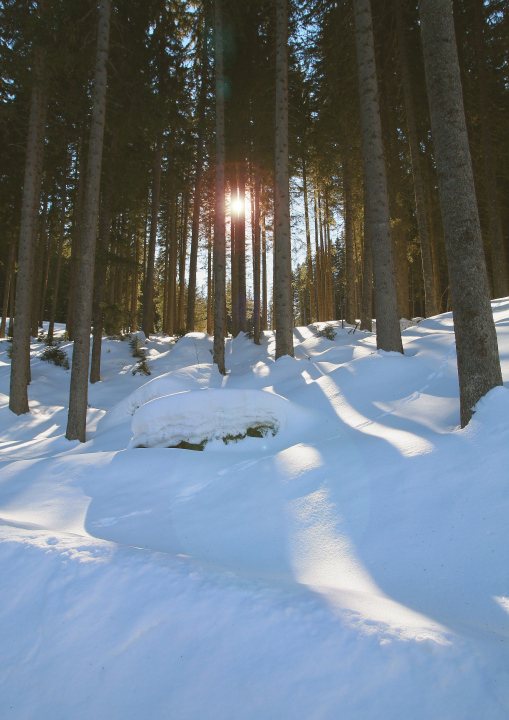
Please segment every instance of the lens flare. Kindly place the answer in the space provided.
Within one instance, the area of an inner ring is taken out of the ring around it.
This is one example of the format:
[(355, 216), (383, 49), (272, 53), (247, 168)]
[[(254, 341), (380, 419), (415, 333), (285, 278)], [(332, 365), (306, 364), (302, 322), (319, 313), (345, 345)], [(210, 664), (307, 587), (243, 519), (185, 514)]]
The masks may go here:
[(238, 216), (242, 215), (244, 212), (244, 203), (241, 199), (237, 198), (232, 198), (231, 201), (231, 210), (232, 214), (234, 214)]

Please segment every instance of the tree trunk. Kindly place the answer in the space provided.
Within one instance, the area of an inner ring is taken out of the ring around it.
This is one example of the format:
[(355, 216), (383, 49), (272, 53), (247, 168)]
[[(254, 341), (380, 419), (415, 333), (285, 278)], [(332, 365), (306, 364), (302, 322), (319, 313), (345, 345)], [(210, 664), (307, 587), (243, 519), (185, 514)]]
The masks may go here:
[(315, 255), (316, 277), (315, 291), (317, 312), (317, 320), (322, 321), (324, 317), (323, 313), (322, 292), (321, 290), (322, 286), (321, 257), (319, 242), (319, 232), (318, 227), (319, 225), (317, 199), (317, 191), (315, 187), (314, 196), (314, 214), (315, 236)]
[(254, 203), (253, 234), (253, 280), (254, 302), (253, 313), (254, 335), (254, 343), (260, 346), (260, 321), (261, 317), (260, 308), (260, 174), (257, 166), (255, 170), (254, 187)]
[(182, 198), (182, 213), (181, 236), (179, 259), (179, 300), (178, 331), (185, 331), (185, 271), (187, 248), (188, 215), (189, 203), (189, 195), (187, 189)]
[(138, 225), (138, 217), (134, 231), (134, 250), (135, 268), (133, 274), (132, 299), (131, 311), (132, 321), (132, 327), (134, 332), (137, 332), (138, 327), (137, 324), (138, 300), (139, 276), (139, 248)]
[(37, 47), (34, 51), (33, 71), (33, 84), (31, 97), (21, 218), (15, 308), (16, 313), (12, 351), (9, 409), (18, 415), (28, 412), (28, 384), (30, 380), (30, 337), (33, 259), (40, 197), (46, 121), (47, 101), (45, 89), (45, 59), (41, 49)]
[(485, 47), (483, 33), (485, 24), (483, 15), (484, 9), (483, 0), (474, 0), (475, 13), (476, 38), (478, 62), (478, 74), (482, 120), (482, 134), (486, 191), (488, 206), (491, 254), (494, 294), (495, 298), (506, 297), (509, 293), (506, 269), (506, 262), (503, 233), (498, 205), (497, 184), (493, 155), (488, 90), (488, 80), (486, 72)]
[(83, 140), (79, 151), (79, 160), (77, 170), (78, 177), (77, 181), (76, 194), (73, 211), (73, 225), (72, 242), (70, 264), (70, 280), (66, 327), (69, 340), (74, 340), (74, 334), (76, 314), (76, 305), (78, 285), (81, 239), (83, 220), (83, 206), (85, 169)]
[(113, 190), (113, 164), (116, 153), (116, 135), (112, 136), (111, 149), (105, 187), (103, 195), (103, 205), (99, 225), (99, 249), (94, 287), (93, 306), (92, 352), (91, 356), (90, 379), (91, 384), (100, 381), (102, 337), (103, 331), (103, 310), (102, 305), (105, 295), (111, 228), (111, 210)]
[(284, 355), (294, 356), (293, 339), (291, 250), (290, 217), (289, 178), (288, 119), (288, 27), (287, 0), (276, 0), (276, 123), (275, 146), (275, 210), (274, 214), (275, 236), (275, 276), (274, 280), (275, 294), (276, 340), (276, 359)]
[[(334, 292), (333, 287), (332, 262), (332, 245), (330, 235), (329, 208), (328, 201), (328, 190), (327, 188), (325, 198), (324, 229), (324, 238), (326, 250), (326, 256), (327, 260), (326, 269), (326, 291), (328, 310), (328, 316), (332, 321), (334, 318), (334, 309), (333, 296)], [(354, 308), (355, 306), (355, 268), (354, 271), (354, 291), (353, 295), (354, 299)], [(352, 225), (352, 246), (354, 241), (353, 232), (353, 222)]]
[(402, 0), (395, 0), (398, 40), (407, 127), (416, 205), (418, 227), (420, 240), (425, 296), (426, 317), (431, 317), (437, 313), (435, 300), (436, 296), (436, 289), (434, 283), (434, 278), (431, 243), (425, 199), (423, 178), (421, 169), (419, 143), (416, 126), (412, 94), (412, 83), (409, 69), (402, 9)]
[(47, 287), (48, 283), (50, 261), (51, 255), (51, 248), (52, 244), (51, 239), (51, 233), (47, 233), (47, 239), (44, 257), (43, 267), (42, 290), (39, 309), (39, 319), (38, 324), (41, 329), (43, 328), (45, 306), (46, 304)]
[(239, 205), (240, 209), (238, 217), (237, 228), (235, 239), (237, 259), (238, 304), (238, 312), (239, 332), (247, 332), (247, 326), (246, 287), (246, 208), (245, 204), (246, 188), (245, 165), (243, 161), (239, 164), (238, 171)]
[(186, 332), (193, 332), (195, 319), (196, 283), (200, 214), (201, 202), (201, 185), (202, 181), (204, 132), (207, 86), (208, 57), (207, 46), (207, 26), (204, 30), (201, 69), (201, 79), (200, 92), (197, 111), (197, 150), (195, 180), (195, 192), (194, 196), (192, 230), (189, 271)]
[(91, 123), (84, 205), (76, 320), (70, 389), (68, 422), (66, 432), (66, 439), (86, 442), (86, 421), (88, 394), (88, 378), (90, 347), (90, 337), (94, 283), (94, 273), (102, 157), (106, 104), (108, 43), (109, 39), (110, 0), (101, 0), (100, 4), (95, 75), (93, 94)]
[(163, 286), (164, 290), (163, 295), (163, 307), (162, 330), (163, 334), (168, 334), (168, 306), (169, 284), (170, 247), (170, 209), (168, 201), (166, 204), (165, 222), (165, 229), (164, 238), (165, 242), (164, 251), (164, 271)]
[(347, 323), (354, 325), (356, 321), (355, 314), (355, 276), (354, 253), (353, 218), (352, 196), (350, 170), (349, 148), (345, 152), (343, 163), (343, 177), (344, 199), (345, 216), (344, 220), (345, 226), (345, 253), (346, 275), (346, 299), (345, 318)]
[(40, 298), (41, 298), (43, 274), (43, 251), (46, 243), (48, 198), (46, 197), (43, 202), (43, 209), (40, 217), (39, 226), (39, 234), (36, 246), (35, 263), (32, 280), (33, 285), (31, 317), (31, 336), (37, 339), (39, 331)]
[(372, 332), (372, 310), (373, 288), (372, 247), (370, 233), (370, 224), (367, 217), (367, 207), (364, 203), (364, 236), (363, 259), (363, 274), (362, 293), (360, 329)]
[(154, 269), (156, 245), (159, 203), (160, 185), (162, 158), (162, 133), (159, 133), (156, 142), (153, 171), (152, 202), (152, 207), (150, 233), (147, 262), (146, 279), (143, 296), (143, 321), (142, 326), (144, 334), (148, 338), (152, 329), (153, 323), (154, 274)]
[(237, 246), (238, 224), (238, 211), (233, 207), (238, 201), (238, 186), (236, 168), (233, 166), (230, 183), (230, 225), (231, 251), (230, 253), (231, 259), (230, 263), (231, 267), (231, 330), (233, 337), (237, 337), (239, 330), (239, 302), (238, 279), (238, 265)]
[(262, 225), (261, 231), (262, 253), (262, 309), (261, 328), (264, 332), (268, 329), (267, 286), (267, 254), (266, 239), (265, 216), (265, 211), (262, 214), (261, 226)]
[(214, 346), (213, 359), (221, 374), (225, 375), (225, 310), (226, 270), (225, 235), (225, 143), (224, 120), (224, 85), (222, 0), (215, 0), (215, 83), (216, 105), (216, 162), (215, 185), (215, 217), (213, 262), (214, 288)]
[(316, 311), (315, 292), (315, 285), (313, 277), (313, 266), (311, 244), (309, 216), (308, 203), (307, 179), (306, 164), (304, 157), (302, 161), (303, 181), (303, 190), (306, 233), (306, 247), (307, 251), (306, 255), (307, 271), (307, 287), (310, 300), (311, 322), (317, 319)]
[(359, 88), (361, 112), (361, 125), (364, 171), (366, 183), (366, 201), (368, 205), (368, 218), (372, 243), (376, 316), (377, 348), (387, 351), (403, 352), (399, 319), (387, 184), (381, 128), (375, 60), (370, 0), (353, 0), (355, 20)]
[(9, 250), (8, 261), (6, 272), (2, 308), (2, 317), (0, 327), (0, 338), (5, 338), (6, 326), (6, 322), (9, 306), (9, 296), (13, 293), (14, 285), (13, 278), (14, 280), (14, 272), (16, 243), (13, 239)]
[(208, 251), (207, 274), (207, 334), (212, 336), (213, 332), (212, 302), (212, 232), (211, 225), (210, 212), (209, 210), (208, 221), (208, 238), (207, 247)]
[(14, 303), (16, 280), (16, 274), (13, 275), (12, 283), (13, 287), (10, 293), (9, 306), (9, 322), (7, 334), (8, 337), (13, 337), (14, 327)]
[(177, 266), (177, 220), (178, 202), (176, 194), (172, 198), (172, 203), (173, 211), (171, 215), (170, 236), (170, 254), (169, 277), (168, 312), (168, 334), (173, 337), (176, 331), (177, 317), (176, 292)]
[(456, 342), (460, 395), (461, 427), (467, 425), (472, 415), (472, 408), (488, 391), (502, 382), (496, 334), (490, 300), (464, 110), (451, 4), (451, 0), (420, 0), (421, 28), (430, 113), (447, 258)]
[(55, 272), (55, 279), (49, 323), (48, 336), (48, 341), (53, 341), (54, 327), (60, 278), (62, 253), (65, 236), (65, 210), (66, 192), (65, 177), (64, 179), (61, 202), (60, 229), (57, 262)]

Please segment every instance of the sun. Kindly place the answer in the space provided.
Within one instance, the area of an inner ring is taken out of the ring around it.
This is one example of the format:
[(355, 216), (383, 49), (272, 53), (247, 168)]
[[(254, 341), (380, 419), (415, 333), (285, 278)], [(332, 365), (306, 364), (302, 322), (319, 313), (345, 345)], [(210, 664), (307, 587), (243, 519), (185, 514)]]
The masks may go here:
[(239, 198), (232, 198), (231, 201), (231, 210), (232, 214), (234, 214), (238, 216), (242, 215), (244, 213), (244, 209), (245, 203)]

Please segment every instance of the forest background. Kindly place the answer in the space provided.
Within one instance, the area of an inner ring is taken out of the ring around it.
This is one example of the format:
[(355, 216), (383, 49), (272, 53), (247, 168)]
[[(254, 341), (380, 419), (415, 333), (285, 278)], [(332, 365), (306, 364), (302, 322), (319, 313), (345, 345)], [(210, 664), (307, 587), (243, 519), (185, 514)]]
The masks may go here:
[[(110, 335), (159, 331), (173, 336), (196, 330), (213, 332), (213, 265), (216, 140), (217, 63), (215, 59), (217, 3), (155, 0), (108, 5), (109, 40), (104, 53), (106, 84), (98, 210), (93, 319), (92, 383), (100, 378), (100, 342), (103, 331)], [(2, 2), (0, 141), (2, 145), (0, 208), (3, 238), (0, 247), (0, 286), (3, 290), (1, 336), (12, 331), (16, 287), (23, 278), (20, 269), (23, 206), (33, 107), (38, 107), (40, 157), (36, 205), (32, 226), (33, 253), (28, 262), (30, 334), (37, 338), (44, 318), (52, 323), (65, 321), (69, 340), (75, 339), (80, 259), (86, 261), (84, 208), (90, 159), (98, 62), (97, 28), (101, 26), (96, 4), (85, 0), (55, 3)], [(290, 161), (292, 238), (292, 325), (343, 318), (368, 330), (376, 314), (372, 298), (372, 267), (366, 218), (354, 9), (363, 3), (307, 1), (288, 6), (288, 152)], [(274, 237), (277, 21), (274, 2), (223, 1), (222, 9), (227, 261), (225, 311), (227, 330), (235, 336), (241, 331), (275, 328), (272, 273)], [(373, 30), (399, 317), (429, 316), (451, 309), (451, 295), (417, 3), (412, 0), (380, 0), (372, 4)], [(509, 230), (508, 53), (508, 8), (502, 0), (454, 0), (454, 25), (464, 106), (490, 294), (492, 298), (508, 295), (507, 245)]]

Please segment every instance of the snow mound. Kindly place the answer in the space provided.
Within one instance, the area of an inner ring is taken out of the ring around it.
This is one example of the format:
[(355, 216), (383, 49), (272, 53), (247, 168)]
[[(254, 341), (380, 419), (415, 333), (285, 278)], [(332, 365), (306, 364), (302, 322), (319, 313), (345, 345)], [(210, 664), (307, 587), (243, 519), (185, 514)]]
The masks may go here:
[(109, 410), (99, 423), (100, 430), (104, 431), (129, 420), (136, 411), (143, 405), (157, 398), (219, 384), (221, 379), (216, 366), (208, 365), (196, 365), (170, 372), (152, 379), (137, 389)]
[(133, 437), (128, 447), (174, 447), (183, 442), (196, 445), (213, 440), (219, 440), (229, 437), (245, 436), (250, 428), (261, 427), (269, 434), (275, 434), (284, 428), (304, 411), (281, 396), (268, 392), (256, 390), (211, 389), (213, 390), (183, 392), (155, 399), (145, 404), (137, 410), (133, 417), (132, 426)]
[(174, 366), (182, 367), (194, 365), (206, 365), (212, 363), (213, 337), (201, 332), (193, 332), (187, 334), (178, 340), (172, 347), (170, 353), (170, 358)]

